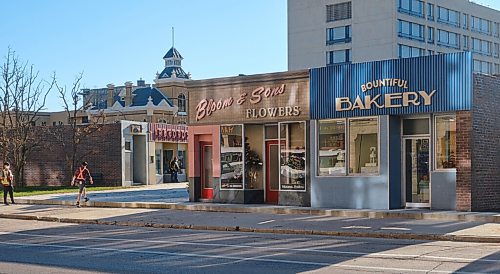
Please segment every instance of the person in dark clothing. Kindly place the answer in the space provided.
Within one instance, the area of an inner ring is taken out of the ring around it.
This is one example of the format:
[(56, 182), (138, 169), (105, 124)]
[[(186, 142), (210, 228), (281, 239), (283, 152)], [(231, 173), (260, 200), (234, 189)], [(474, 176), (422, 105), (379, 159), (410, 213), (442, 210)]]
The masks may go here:
[(0, 173), (0, 179), (2, 183), (4, 192), (4, 203), (5, 205), (9, 205), (7, 201), (7, 193), (9, 193), (12, 205), (13, 204), (15, 204), (13, 196), (13, 185), (12, 187), (13, 179), (13, 175), (11, 170), (10, 169), (10, 164), (6, 161), (3, 166), (3, 168)]
[(93, 179), (91, 176), (90, 172), (87, 167), (88, 163), (87, 162), (83, 162), (80, 167), (76, 170), (71, 182), (72, 186), (76, 184), (78, 184), (79, 188), (79, 192), (77, 197), (76, 204), (77, 207), (80, 207), (80, 200), (82, 196), (83, 198), (85, 203), (89, 200), (86, 195), (86, 181), (88, 177), (91, 185), (92, 183), (93, 185)]
[(179, 162), (177, 157), (174, 157), (170, 163), (171, 175), (171, 181), (174, 182), (178, 182), (178, 173), (180, 169)]

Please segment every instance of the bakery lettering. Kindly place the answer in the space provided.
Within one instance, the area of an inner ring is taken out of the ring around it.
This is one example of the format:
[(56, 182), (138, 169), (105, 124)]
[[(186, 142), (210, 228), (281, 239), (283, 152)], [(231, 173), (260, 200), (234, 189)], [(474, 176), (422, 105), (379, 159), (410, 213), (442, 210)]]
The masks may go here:
[(335, 107), (336, 111), (349, 111), (358, 109), (363, 110), (368, 110), (373, 108), (377, 108), (381, 109), (386, 108), (395, 108), (408, 107), (412, 105), (417, 106), (421, 105), (426, 106), (432, 105), (433, 96), (436, 94), (436, 90), (428, 91), (423, 90), (419, 91), (406, 91), (380, 94), (372, 95), (367, 93), (368, 92), (376, 88), (389, 87), (395, 87), (403, 89), (408, 89), (408, 81), (394, 78), (389, 78), (387, 79), (381, 79), (365, 83), (361, 85), (361, 91), (366, 93), (365, 94), (358, 95), (353, 99), (349, 97), (340, 97), (335, 99)]

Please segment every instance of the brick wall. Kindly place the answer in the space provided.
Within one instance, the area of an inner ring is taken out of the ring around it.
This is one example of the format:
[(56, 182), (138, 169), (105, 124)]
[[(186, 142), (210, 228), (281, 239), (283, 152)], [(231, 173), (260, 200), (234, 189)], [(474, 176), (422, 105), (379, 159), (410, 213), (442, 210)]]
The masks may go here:
[[(70, 141), (71, 131), (70, 126), (59, 126), (57, 127), (41, 127), (37, 129), (42, 146), (38, 147), (29, 158), (25, 168), (25, 179), (26, 185), (69, 185), (72, 175), (65, 156), (71, 147)], [(85, 161), (89, 162), (89, 169), (94, 176), (102, 174), (102, 179), (95, 179), (95, 185), (117, 186), (121, 185), (122, 177), (121, 154), (121, 124), (107, 124), (102, 126), (101, 130), (93, 133), (83, 140), (79, 148), (80, 153), (77, 154), (78, 162)]]
[(456, 158), (457, 159), (456, 166), (457, 171), (456, 180), (456, 209), (460, 211), (471, 211), (471, 188), (472, 176), (471, 165), (472, 153), (471, 155), (472, 147), (472, 111), (462, 111), (456, 113), (456, 125), (457, 129), (456, 140), (457, 151)]
[(474, 75), (473, 113), (472, 114), (472, 149), (471, 175), (472, 179), (471, 194), (471, 211), (485, 211), (500, 210), (500, 76)]

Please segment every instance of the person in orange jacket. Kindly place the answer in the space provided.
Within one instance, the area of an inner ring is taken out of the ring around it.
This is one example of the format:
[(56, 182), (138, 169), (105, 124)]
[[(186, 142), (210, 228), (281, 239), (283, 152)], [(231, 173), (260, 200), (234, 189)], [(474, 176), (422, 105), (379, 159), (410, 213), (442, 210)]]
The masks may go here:
[(93, 179), (91, 176), (89, 169), (87, 168), (88, 164), (87, 162), (82, 162), (81, 166), (76, 170), (71, 182), (72, 187), (75, 183), (78, 184), (79, 190), (79, 191), (76, 202), (76, 206), (80, 208), (80, 203), (81, 197), (83, 197), (85, 203), (89, 200), (86, 195), (86, 188), (85, 190), (87, 178), (89, 178), (90, 184), (93, 184)]

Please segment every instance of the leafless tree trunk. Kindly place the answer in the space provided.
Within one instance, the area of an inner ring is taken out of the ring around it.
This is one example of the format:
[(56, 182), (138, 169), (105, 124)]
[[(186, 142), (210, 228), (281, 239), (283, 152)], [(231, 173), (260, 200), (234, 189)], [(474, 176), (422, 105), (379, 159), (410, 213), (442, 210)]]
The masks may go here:
[[(82, 72), (76, 77), (71, 89), (64, 88), (56, 84), (60, 99), (62, 100), (64, 110), (66, 113), (67, 119), (69, 126), (59, 125), (59, 131), (55, 131), (56, 137), (63, 147), (65, 154), (65, 158), (67, 165), (67, 174), (71, 174), (77, 167), (79, 162), (84, 160), (87, 157), (98, 152), (92, 148), (82, 151), (82, 147), (92, 147), (92, 144), (88, 142), (88, 138), (102, 129), (104, 122), (104, 115), (98, 114), (91, 118), (88, 124), (84, 125), (79, 124), (77, 118), (83, 112), (85, 112), (88, 106), (80, 103), (81, 99), (79, 93), (81, 89), (81, 81), (83, 77)], [(66, 130), (65, 127), (70, 131), (69, 135), (65, 135)], [(68, 143), (68, 136), (70, 140)]]
[(13, 168), (13, 174), (18, 185), (24, 185), (24, 168), (27, 160), (36, 147), (41, 145), (40, 140), (34, 133), (35, 124), (39, 118), (39, 114), (45, 106), (46, 100), (49, 93), (55, 85), (55, 75), (53, 75), (50, 81), (46, 81), (39, 79), (39, 72), (34, 70), (34, 66), (27, 63), (22, 63), (14, 52), (9, 48), (3, 64), (0, 69), (0, 108), (1, 113), (0, 118), (1, 133), (0, 140), (0, 147), (2, 151), (2, 161), (11, 161)]

